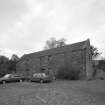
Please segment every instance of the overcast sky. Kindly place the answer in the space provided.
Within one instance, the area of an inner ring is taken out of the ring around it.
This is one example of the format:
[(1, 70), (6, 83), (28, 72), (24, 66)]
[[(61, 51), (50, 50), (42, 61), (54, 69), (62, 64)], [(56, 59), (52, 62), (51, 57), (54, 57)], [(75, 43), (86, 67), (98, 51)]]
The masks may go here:
[(3, 48), (5, 50), (5, 53), (11, 54), (11, 53), (15, 53), (19, 55), (26, 53), (36, 52), (37, 51), (42, 50), (45, 45), (46, 40), (47, 40), (52, 37), (54, 37), (58, 39), (61, 38), (65, 38), (67, 39), (67, 43), (69, 44), (85, 40), (89, 37), (92, 45), (96, 46), (105, 56), (105, 0), (0, 0), (0, 49), (1, 53), (4, 53), (4, 52), (2, 52)]

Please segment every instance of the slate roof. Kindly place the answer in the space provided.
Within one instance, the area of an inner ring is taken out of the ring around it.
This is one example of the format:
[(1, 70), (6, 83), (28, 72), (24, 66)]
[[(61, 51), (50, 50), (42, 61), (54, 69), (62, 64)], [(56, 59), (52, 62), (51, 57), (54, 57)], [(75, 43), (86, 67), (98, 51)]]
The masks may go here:
[(57, 48), (55, 48), (47, 50), (36, 52), (28, 54), (23, 55), (22, 57), (23, 59), (27, 57), (29, 58), (33, 57), (31, 58), (36, 57), (37, 57), (49, 55), (60, 53), (62, 53), (66, 51), (73, 51), (83, 49), (87, 47), (87, 44), (89, 40), (84, 40), (86, 41), (79, 42), (72, 44), (67, 45)]

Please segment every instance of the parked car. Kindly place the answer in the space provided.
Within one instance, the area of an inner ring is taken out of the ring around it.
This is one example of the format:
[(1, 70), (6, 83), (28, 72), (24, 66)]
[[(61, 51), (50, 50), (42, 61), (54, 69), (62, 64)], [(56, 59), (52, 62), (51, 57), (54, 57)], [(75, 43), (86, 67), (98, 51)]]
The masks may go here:
[(8, 82), (22, 82), (25, 78), (19, 75), (13, 74), (8, 74), (4, 75), (4, 76), (0, 78), (0, 83), (6, 84), (4, 83)]
[(31, 82), (36, 82), (45, 83), (53, 81), (53, 78), (51, 76), (47, 75), (44, 73), (37, 73), (33, 74), (33, 75), (30, 79)]

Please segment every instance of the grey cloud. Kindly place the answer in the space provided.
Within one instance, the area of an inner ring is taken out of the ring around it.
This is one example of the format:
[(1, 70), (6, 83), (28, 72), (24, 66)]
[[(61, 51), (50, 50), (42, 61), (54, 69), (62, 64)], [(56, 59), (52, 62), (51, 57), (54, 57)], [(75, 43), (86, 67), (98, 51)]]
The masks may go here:
[(19, 17), (20, 18), (21, 15), (27, 11), (27, 5), (24, 0), (0, 0), (0, 32), (6, 32), (8, 28), (9, 29), (12, 25), (13, 26), (15, 19), (16, 21)]
[[(63, 37), (69, 38), (66, 40), (76, 41), (83, 40), (88, 37), (92, 38), (92, 40), (96, 40), (95, 42), (97, 42), (98, 38), (94, 39), (94, 35), (95, 33), (98, 37), (99, 36), (102, 30), (104, 34), (105, 32), (102, 28), (101, 30), (101, 28), (105, 22), (105, 0), (100, 1), (98, 0), (27, 0), (24, 2), (21, 0), (21, 2), (18, 0), (10, 0), (13, 2), (7, 5), (9, 5), (7, 11), (5, 8), (2, 13), (5, 16), (10, 16), (6, 19), (0, 19), (3, 20), (7, 21), (5, 22), (1, 22), (5, 24), (4, 26), (9, 27), (13, 22), (13, 26), (6, 34), (5, 32), (6, 39), (9, 39), (1, 43), (2, 47), (2, 43), (6, 43), (4, 47), (8, 46), (8, 48), (13, 49), (20, 49), (24, 52), (33, 51), (35, 51), (42, 48), (43, 45), (44, 47), (45, 42), (48, 38), (53, 36), (58, 38)], [(11, 16), (7, 15), (11, 13)], [(16, 24), (16, 20), (17, 18), (17, 22)], [(12, 21), (15, 20), (14, 22)]]

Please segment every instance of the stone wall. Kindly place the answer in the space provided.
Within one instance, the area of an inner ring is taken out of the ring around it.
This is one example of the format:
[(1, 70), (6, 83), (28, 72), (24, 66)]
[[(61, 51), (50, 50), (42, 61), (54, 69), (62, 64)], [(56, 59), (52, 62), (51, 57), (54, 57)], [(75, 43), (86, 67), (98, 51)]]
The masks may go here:
[(87, 50), (87, 41), (82, 42), (71, 45), (65, 46), (60, 48), (50, 49), (52, 50), (43, 51), (39, 52), (26, 55), (22, 57), (17, 65), (17, 72), (19, 72), (25, 75), (32, 75), (33, 73), (40, 72), (45, 72), (49, 74), (49, 73), (53, 71), (53, 75), (57, 76), (58, 70), (60, 70), (63, 66), (64, 68), (64, 66), (70, 70), (73, 69), (80, 71), (79, 75), (80, 79), (82, 79), (86, 78), (87, 74), (86, 69), (87, 66), (86, 65), (90, 66), (89, 63), (87, 65), (88, 60), (86, 56), (89, 56), (88, 53), (89, 50)]

